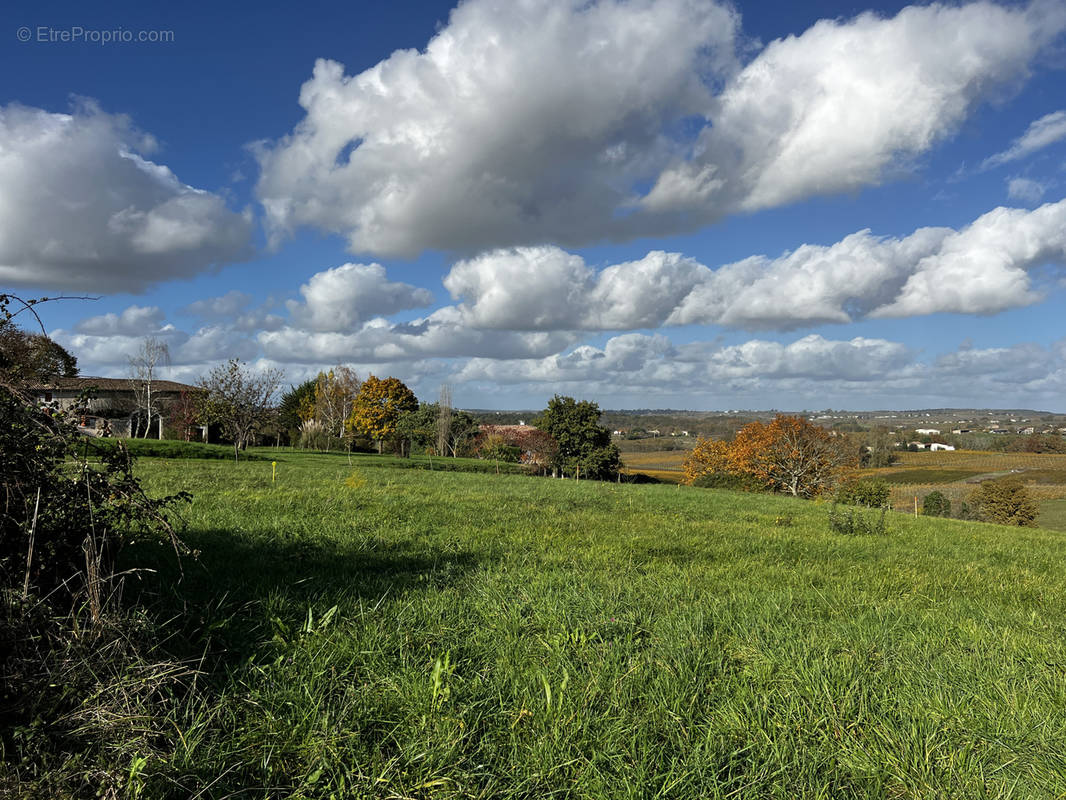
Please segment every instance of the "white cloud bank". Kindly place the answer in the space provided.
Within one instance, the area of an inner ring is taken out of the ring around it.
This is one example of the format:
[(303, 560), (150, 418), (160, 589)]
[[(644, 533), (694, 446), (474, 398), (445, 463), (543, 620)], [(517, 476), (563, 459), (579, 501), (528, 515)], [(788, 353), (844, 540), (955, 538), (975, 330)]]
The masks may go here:
[(496, 247), (551, 241), (565, 246), (696, 228), (729, 213), (777, 206), (814, 195), (847, 191), (879, 182), (889, 170), (952, 134), (975, 106), (1023, 79), (1035, 54), (1066, 27), (1066, 10), (1056, 1), (1011, 8), (986, 2), (908, 7), (889, 20), (868, 12), (850, 20), (820, 21), (803, 34), (772, 42), (743, 67), (736, 56), (739, 19), (731, 7), (709, 0), (519, 0), (470, 0), (460, 5), (424, 51), (403, 50), (358, 75), (347, 76), (341, 63), (320, 60), (299, 94), (306, 116), (288, 137), (258, 147), (262, 173), (256, 189), (276, 238), (306, 224), (347, 236), (352, 251), (404, 256), (433, 248), (470, 252)]
[(191, 275), (248, 256), (252, 224), (250, 215), (231, 212), (220, 196), (182, 184), (168, 168), (144, 158), (156, 147), (152, 138), (136, 130), (125, 116), (105, 113), (85, 102), (68, 115), (15, 105), (0, 106), (0, 284), (89, 292), (140, 291), (150, 285)]
[(510, 330), (631, 330), (669, 325), (712, 324), (745, 329), (792, 329), (824, 323), (846, 323), (868, 317), (907, 317), (943, 312), (989, 314), (1030, 304), (1041, 298), (1031, 282), (1030, 270), (1049, 264), (1066, 265), (1066, 199), (1034, 210), (996, 208), (962, 229), (922, 228), (903, 238), (879, 237), (864, 229), (830, 245), (804, 245), (779, 257), (754, 256), (713, 270), (680, 254), (655, 251), (638, 260), (610, 266), (598, 272), (578, 256), (548, 245), (493, 251), (455, 264), (443, 282), (456, 300), (458, 317), (471, 328)]

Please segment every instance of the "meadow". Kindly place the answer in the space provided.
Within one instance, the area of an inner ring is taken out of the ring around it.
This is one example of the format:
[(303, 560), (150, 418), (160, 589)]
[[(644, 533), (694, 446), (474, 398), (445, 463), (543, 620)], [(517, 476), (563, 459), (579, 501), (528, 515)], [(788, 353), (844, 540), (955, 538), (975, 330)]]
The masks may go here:
[[(933, 490), (943, 493), (956, 508), (970, 497), (978, 481), (1010, 476), (1019, 479), (1038, 503), (1040, 508), (1039, 526), (1054, 530), (1066, 530), (1066, 515), (1062, 501), (1066, 500), (1066, 455), (1004, 452), (966, 451), (903, 452), (898, 453), (899, 461), (889, 467), (859, 470), (856, 475), (884, 480), (889, 486), (891, 507), (898, 511), (913, 511), (915, 498), (920, 506), (923, 498)], [(630, 475), (642, 473), (665, 482), (677, 483), (683, 478), (682, 467), (688, 451), (659, 451), (655, 452), (625, 452), (622, 456), (626, 471)]]
[(168, 623), (170, 649), (200, 664), (195, 690), (168, 721), (160, 756), (130, 768), (130, 795), (146, 797), (463, 798), (779, 798), (1061, 797), (1066, 790), (1066, 537), (1056, 533), (890, 514), (886, 536), (841, 536), (828, 530), (826, 506), (810, 502), (665, 485), (632, 486), (522, 476), (398, 469), (385, 458), (262, 452), (279, 460), (276, 483), (266, 462), (143, 459), (138, 469), (153, 492), (192, 491), (184, 539), (201, 554), (179, 574), (166, 550), (144, 541), (126, 554), (129, 561), (155, 567), (125, 588)]

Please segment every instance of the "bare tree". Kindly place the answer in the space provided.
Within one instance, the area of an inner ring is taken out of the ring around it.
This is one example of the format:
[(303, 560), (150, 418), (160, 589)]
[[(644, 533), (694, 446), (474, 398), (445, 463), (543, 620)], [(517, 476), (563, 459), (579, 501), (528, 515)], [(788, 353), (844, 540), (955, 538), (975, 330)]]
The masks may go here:
[(281, 371), (276, 368), (258, 372), (243, 364), (237, 359), (232, 359), (226, 364), (217, 366), (197, 384), (203, 389), (201, 412), (203, 422), (220, 424), (225, 435), (233, 441), (236, 461), (240, 450), (252, 442), (256, 433), (270, 420), (272, 413), (272, 401), (283, 378)]
[(437, 424), (436, 452), (445, 457), (448, 452), (451, 434), (452, 408), (451, 390), (449, 384), (442, 384), (440, 388), (439, 401), (439, 414)]
[(147, 438), (151, 425), (153, 414), (159, 420), (163, 416), (157, 407), (158, 399), (154, 384), (159, 378), (160, 369), (170, 365), (170, 355), (167, 343), (153, 337), (146, 337), (142, 340), (138, 353), (129, 359), (131, 384), (134, 394), (138, 413), (143, 411), (145, 416), (145, 430), (142, 438)]

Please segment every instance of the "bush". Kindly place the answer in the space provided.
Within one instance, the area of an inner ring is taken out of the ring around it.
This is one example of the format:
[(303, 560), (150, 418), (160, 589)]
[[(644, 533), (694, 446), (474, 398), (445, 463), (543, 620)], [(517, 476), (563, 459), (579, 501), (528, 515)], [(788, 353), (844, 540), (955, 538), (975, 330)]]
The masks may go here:
[(852, 507), (840, 509), (835, 502), (829, 509), (828, 518), (830, 530), (836, 533), (846, 535), (883, 535), (887, 533), (886, 521), (887, 507), (881, 507), (879, 514), (864, 513)]
[(0, 514), (0, 748), (0, 795), (6, 772), (26, 796), (125, 796), (131, 777), (129, 765), (139, 759), (146, 763), (157, 758), (153, 743), (165, 741), (167, 705), (177, 684), (190, 675), (189, 669), (156, 658), (152, 624), (119, 606), (120, 582), (113, 573), (116, 554), (134, 531), (154, 533), (178, 548), (182, 547), (167, 519), (174, 504), (189, 497), (184, 493), (160, 500), (147, 497), (133, 473), (131, 456), (121, 443), (100, 444), (77, 433), (74, 415), (39, 407), (16, 390), (0, 385), (0, 491), (5, 499)]
[(944, 494), (939, 491), (932, 491), (923, 498), (922, 505), (922, 515), (934, 517), (950, 517), (952, 509), (950, 500)]
[(747, 492), (758, 492), (766, 490), (766, 486), (751, 475), (744, 473), (716, 472), (709, 472), (694, 479), (691, 485), (699, 488), (720, 489)]
[(1037, 505), (1023, 485), (1016, 479), (983, 481), (970, 498), (980, 520), (996, 524), (1035, 527), (1038, 513)]
[(842, 484), (836, 495), (836, 502), (844, 505), (861, 506), (869, 508), (881, 508), (887, 506), (889, 501), (889, 488), (886, 482), (880, 479), (870, 478), (848, 481)]

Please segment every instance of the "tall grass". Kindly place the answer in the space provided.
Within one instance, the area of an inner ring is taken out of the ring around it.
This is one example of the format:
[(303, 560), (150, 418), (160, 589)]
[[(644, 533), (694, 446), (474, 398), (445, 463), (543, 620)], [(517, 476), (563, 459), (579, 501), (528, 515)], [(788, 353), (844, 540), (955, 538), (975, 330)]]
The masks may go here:
[(162, 550), (146, 547), (129, 555), (160, 570), (144, 578), (139, 590), (169, 625), (176, 656), (207, 653), (200, 693), (175, 720), (166, 755), (137, 766), (145, 797), (811, 798), (1062, 797), (1066, 782), (1066, 538), (1047, 532), (890, 515), (885, 536), (843, 536), (830, 532), (824, 504), (670, 486), (628, 486), (519, 477), (353, 467), (341, 456), (294, 456), (282, 463), (274, 483), (269, 464), (156, 461), (141, 468), (156, 491), (193, 491), (186, 541), (203, 554), (179, 582)]

